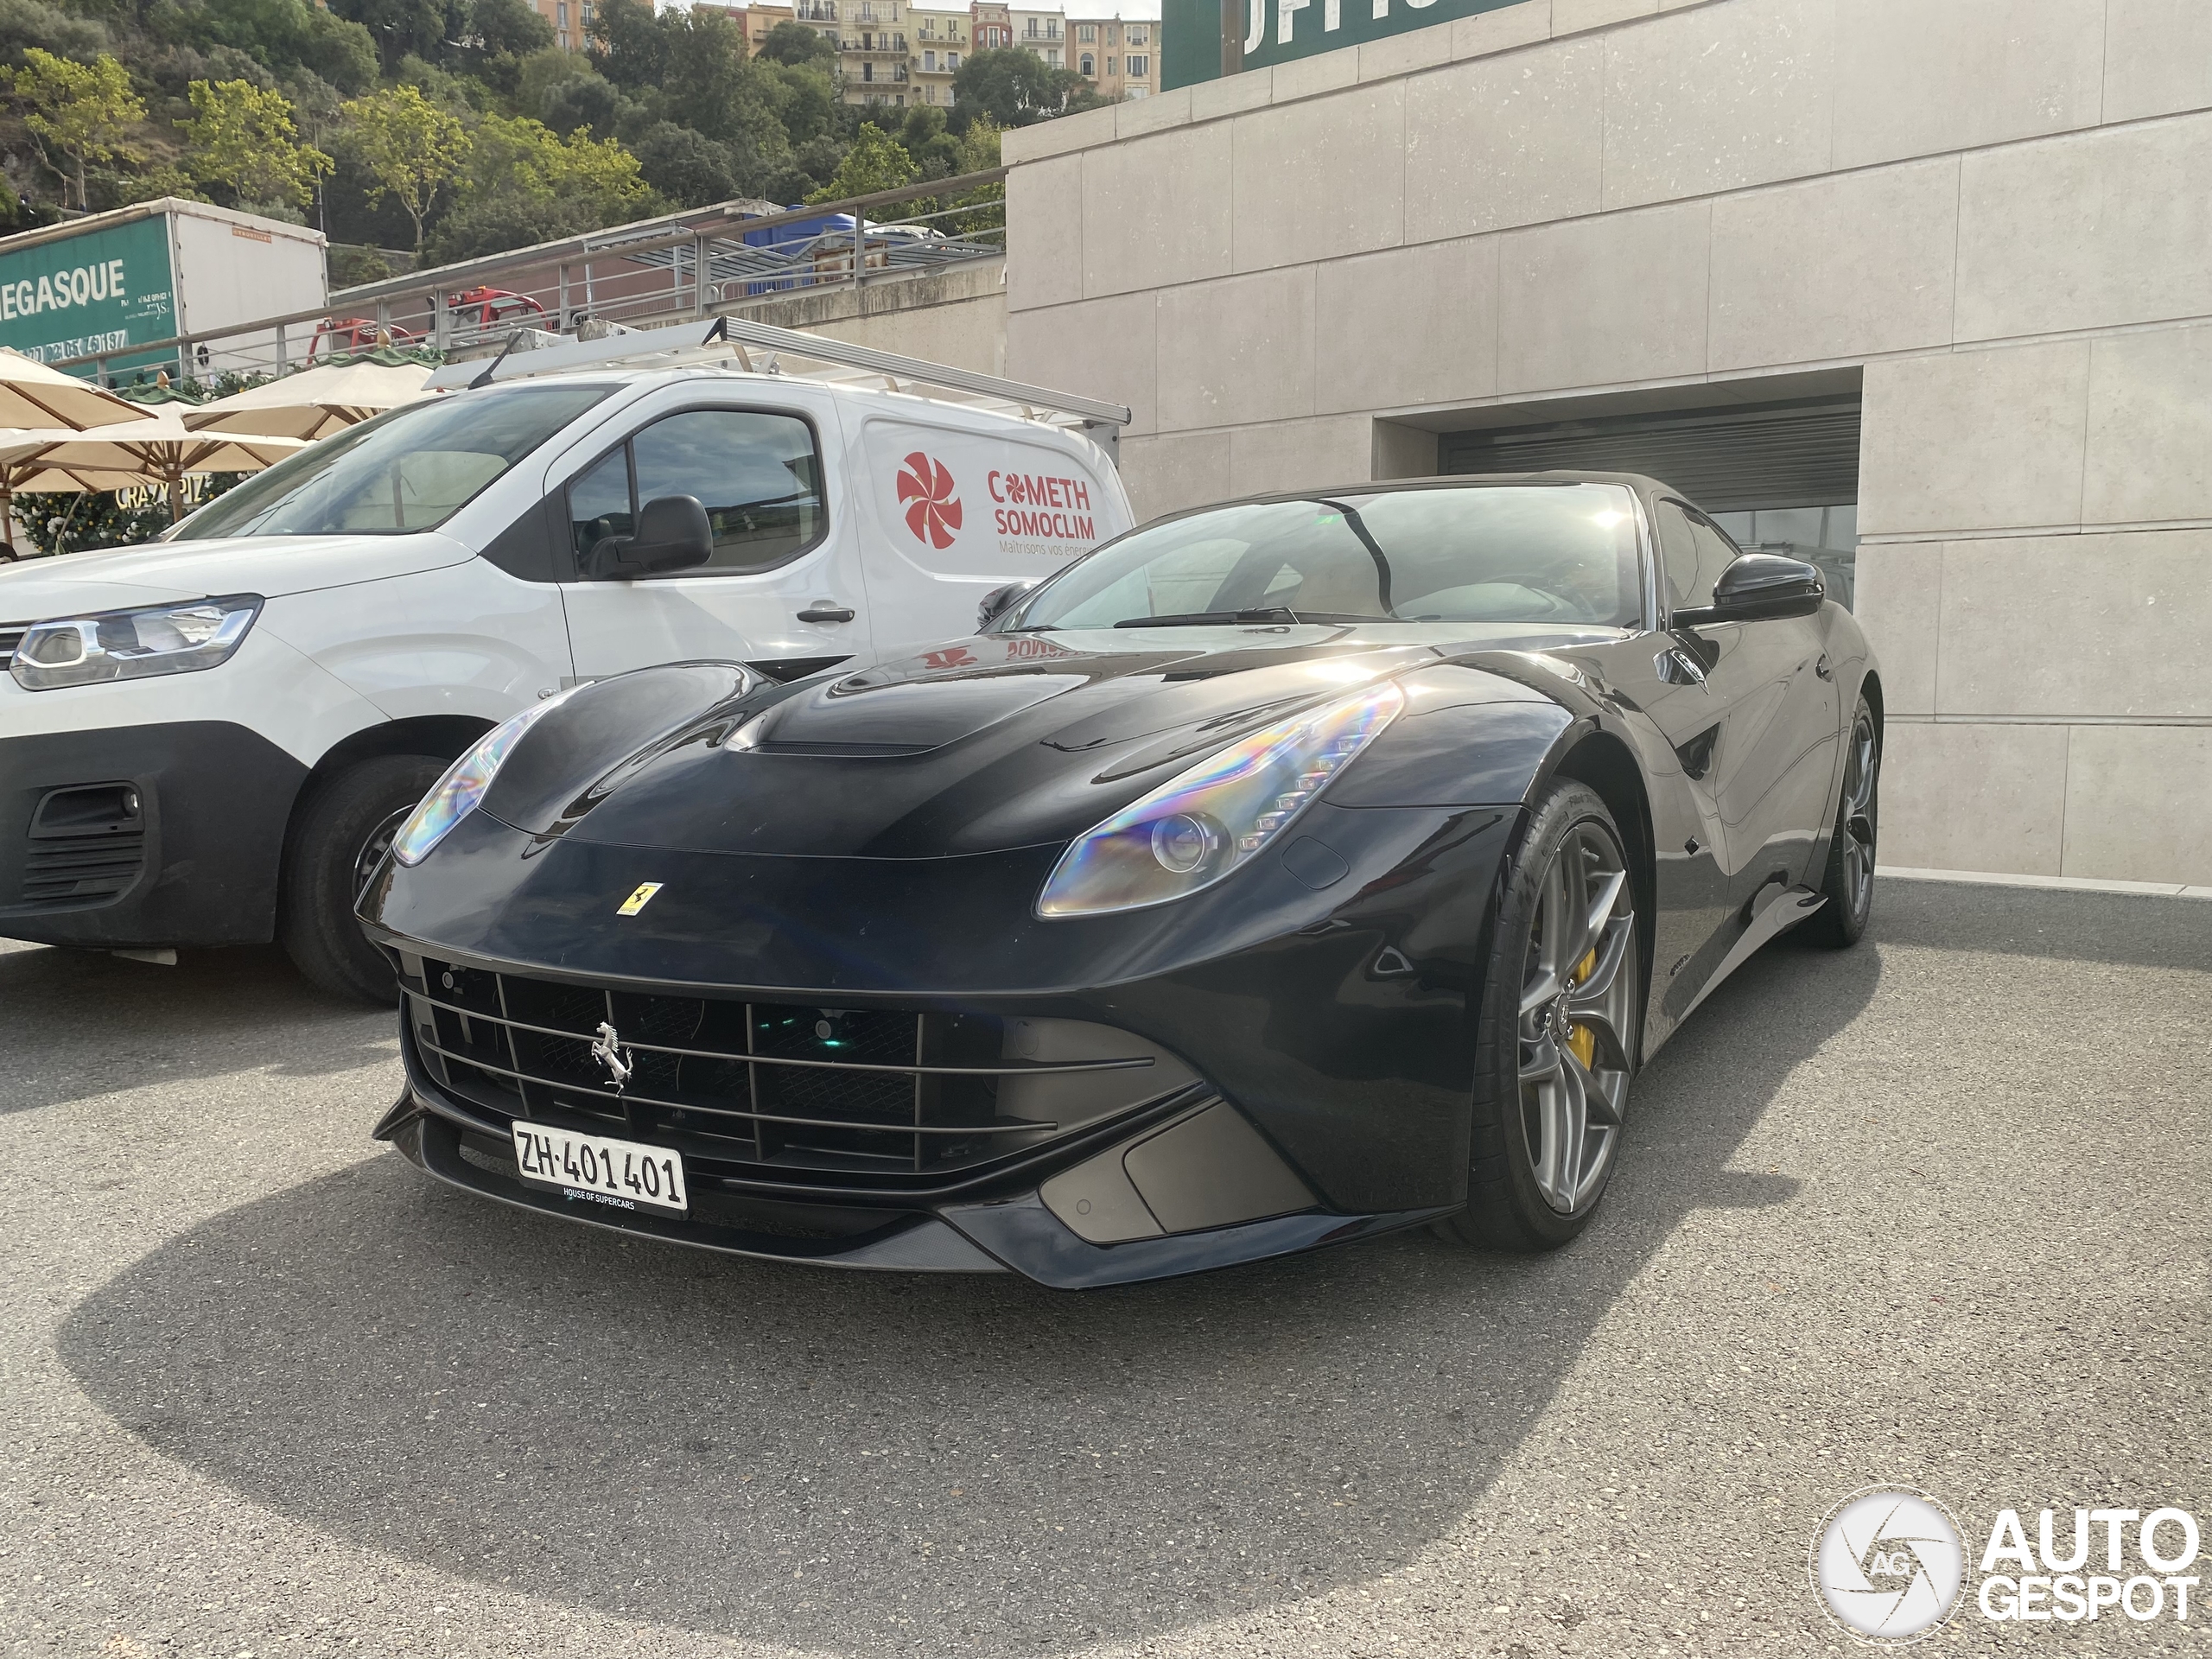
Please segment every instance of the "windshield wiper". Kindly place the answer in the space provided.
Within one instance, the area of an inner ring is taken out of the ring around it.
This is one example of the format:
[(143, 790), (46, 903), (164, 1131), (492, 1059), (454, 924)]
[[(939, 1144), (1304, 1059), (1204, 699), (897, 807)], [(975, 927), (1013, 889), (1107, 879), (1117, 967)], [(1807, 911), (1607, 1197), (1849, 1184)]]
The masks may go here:
[(1296, 625), (1303, 620), (1290, 609), (1278, 607), (1270, 608), (1180, 613), (1126, 619), (1111, 625), (1117, 629), (1160, 626), (1232, 626), (1245, 624), (1287, 622)]

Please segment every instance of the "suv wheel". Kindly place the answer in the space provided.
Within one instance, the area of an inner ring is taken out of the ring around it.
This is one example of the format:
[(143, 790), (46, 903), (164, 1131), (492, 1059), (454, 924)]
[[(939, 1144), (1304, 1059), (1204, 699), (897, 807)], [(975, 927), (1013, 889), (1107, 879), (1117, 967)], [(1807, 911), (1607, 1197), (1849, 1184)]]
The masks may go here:
[(422, 755), (388, 755), (362, 760), (317, 785), (296, 812), (288, 838), (279, 907), (279, 939), (299, 969), (318, 987), (342, 997), (391, 1005), (397, 999), (391, 963), (367, 938), (354, 915), (355, 903), (406, 817), (443, 773), (448, 762)]

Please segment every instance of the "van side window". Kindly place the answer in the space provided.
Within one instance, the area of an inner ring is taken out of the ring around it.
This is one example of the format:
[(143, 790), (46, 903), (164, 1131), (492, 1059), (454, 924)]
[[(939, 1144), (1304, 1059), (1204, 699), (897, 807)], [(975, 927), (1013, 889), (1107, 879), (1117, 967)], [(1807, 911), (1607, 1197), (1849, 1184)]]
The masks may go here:
[(637, 498), (640, 504), (667, 495), (692, 495), (704, 505), (714, 531), (715, 552), (705, 570), (743, 570), (774, 565), (816, 542), (824, 524), (820, 465), (810, 427), (797, 417), (753, 411), (699, 410), (673, 415), (644, 429), (632, 439)]
[(706, 565), (682, 573), (690, 575), (763, 569), (779, 563), (818, 542), (826, 527), (820, 460), (810, 425), (793, 416), (734, 410), (693, 410), (656, 421), (570, 483), (569, 495), (572, 533), (580, 559), (604, 536), (630, 534), (641, 505), (664, 496), (692, 495), (705, 507), (714, 534), (714, 554)]
[(1658, 505), (1657, 518), (1670, 610), (1709, 606), (1717, 579), (1739, 551), (1726, 536), (1702, 516), (1671, 500)]
[(630, 535), (634, 528), (630, 483), (627, 445), (604, 457), (570, 484), (569, 493), (572, 539), (579, 562), (587, 559), (595, 544), (607, 537)]

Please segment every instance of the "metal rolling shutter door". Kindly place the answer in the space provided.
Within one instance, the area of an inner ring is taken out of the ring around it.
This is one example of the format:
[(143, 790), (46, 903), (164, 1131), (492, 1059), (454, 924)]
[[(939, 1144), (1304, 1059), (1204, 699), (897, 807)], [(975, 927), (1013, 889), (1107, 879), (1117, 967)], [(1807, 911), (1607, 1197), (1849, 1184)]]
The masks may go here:
[(1856, 401), (1712, 410), (1678, 415), (1618, 417), (1443, 435), (1440, 441), (1440, 468), (1449, 474), (1597, 468), (1643, 473), (1668, 482), (1696, 504), (1713, 513), (1789, 506), (1846, 505), (1857, 500), (1861, 407)]

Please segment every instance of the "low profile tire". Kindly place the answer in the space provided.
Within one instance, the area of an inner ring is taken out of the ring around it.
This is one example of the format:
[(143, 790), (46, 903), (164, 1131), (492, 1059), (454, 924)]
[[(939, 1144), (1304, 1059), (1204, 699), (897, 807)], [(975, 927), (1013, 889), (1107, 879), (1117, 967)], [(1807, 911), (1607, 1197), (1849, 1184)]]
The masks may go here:
[(1838, 949), (1854, 945), (1863, 935), (1870, 918), (1876, 865), (1880, 739), (1869, 704), (1862, 696), (1858, 702), (1850, 733), (1836, 820), (1821, 891), (1828, 901), (1803, 927), (1808, 939)]
[(299, 807), (288, 838), (278, 921), (281, 943), (302, 973), (321, 989), (348, 999), (391, 1005), (397, 998), (391, 962), (368, 941), (354, 914), (355, 903), (405, 817), (442, 774), (448, 763), (425, 755), (391, 755), (365, 760), (321, 782)]
[(1602, 798), (1584, 785), (1557, 784), (1539, 803), (1503, 898), (1484, 990), (1478, 1036), (1468, 1208), (1440, 1225), (1446, 1236), (1466, 1244), (1527, 1252), (1559, 1248), (1586, 1227), (1611, 1177), (1637, 1047), (1643, 991), (1638, 924), (1623, 838)]

